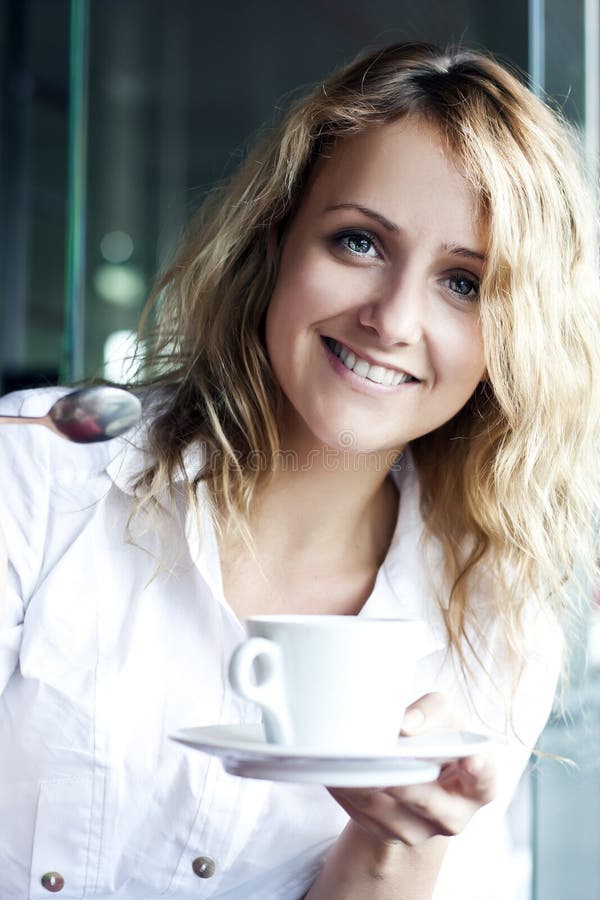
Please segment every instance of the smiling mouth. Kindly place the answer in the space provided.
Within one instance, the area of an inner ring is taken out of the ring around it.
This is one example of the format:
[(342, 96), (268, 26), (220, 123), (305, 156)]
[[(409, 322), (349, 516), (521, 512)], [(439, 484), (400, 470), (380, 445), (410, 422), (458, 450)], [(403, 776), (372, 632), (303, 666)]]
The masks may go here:
[(343, 344), (328, 337), (324, 337), (323, 339), (331, 351), (338, 357), (345, 367), (360, 377), (387, 386), (394, 386), (402, 383), (419, 382), (416, 378), (408, 373), (378, 365), (372, 365), (367, 361), (357, 356)]

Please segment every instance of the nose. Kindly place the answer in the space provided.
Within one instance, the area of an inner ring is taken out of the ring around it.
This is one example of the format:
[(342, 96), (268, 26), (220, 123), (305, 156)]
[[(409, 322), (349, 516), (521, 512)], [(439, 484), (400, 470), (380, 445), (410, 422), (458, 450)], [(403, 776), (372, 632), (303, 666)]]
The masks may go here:
[(384, 346), (399, 344), (412, 345), (418, 343), (423, 338), (426, 288), (419, 277), (405, 271), (402, 275), (393, 279), (388, 279), (384, 285), (378, 284), (376, 296), (360, 307), (358, 316), (361, 326), (372, 334), (377, 336), (379, 343)]

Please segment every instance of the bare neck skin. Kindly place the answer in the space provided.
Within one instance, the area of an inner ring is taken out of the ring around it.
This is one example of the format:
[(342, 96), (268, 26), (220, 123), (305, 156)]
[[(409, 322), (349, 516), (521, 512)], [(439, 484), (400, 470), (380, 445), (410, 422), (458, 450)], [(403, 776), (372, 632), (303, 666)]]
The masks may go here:
[[(225, 594), (240, 616), (265, 611), (327, 611), (356, 612), (365, 600), (389, 546), (397, 518), (398, 493), (388, 476), (390, 453), (371, 454), (360, 458), (351, 452), (334, 450), (321, 445), (298, 420), (284, 428), (282, 443), (283, 455), (273, 477), (257, 492), (250, 524), (259, 565), (252, 561), (240, 541), (226, 533), (221, 543)], [(252, 596), (254, 581), (257, 597), (264, 597), (268, 607), (256, 608), (257, 599), (245, 601), (240, 595)], [(314, 597), (315, 609), (294, 606), (295, 594), (300, 605), (305, 597)], [(319, 604), (325, 594), (331, 598), (332, 608), (323, 609)], [(342, 594), (348, 597), (347, 609), (337, 605), (343, 603)], [(337, 585), (340, 591), (340, 599), (336, 599)]]
[(383, 453), (357, 455), (348, 450), (335, 450), (316, 442), (312, 436), (297, 427), (286, 432), (283, 445), (287, 454), (272, 479), (258, 495), (256, 507), (256, 518), (253, 524), (257, 541), (267, 540), (268, 545), (280, 551), (292, 550), (299, 555), (315, 556), (325, 552), (332, 559), (344, 559), (353, 554), (364, 555), (366, 547), (373, 552), (378, 545), (389, 544), (390, 522), (395, 522), (397, 507), (397, 492), (388, 477), (390, 455)]

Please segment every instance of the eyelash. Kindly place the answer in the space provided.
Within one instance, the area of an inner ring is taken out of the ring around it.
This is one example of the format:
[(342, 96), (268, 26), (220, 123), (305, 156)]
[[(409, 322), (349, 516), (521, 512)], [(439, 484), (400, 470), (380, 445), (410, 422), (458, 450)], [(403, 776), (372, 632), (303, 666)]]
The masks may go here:
[(459, 298), (472, 301), (478, 299), (480, 285), (479, 280), (468, 273), (461, 270), (457, 270), (446, 275), (444, 279), (446, 283), (463, 281), (469, 283), (471, 287), (468, 293), (464, 293), (453, 290), (449, 287), (450, 292)]
[[(352, 249), (344, 242), (352, 239), (356, 241), (367, 241), (376, 252), (377, 256), (381, 255), (377, 245), (376, 235), (366, 230), (358, 229), (350, 229), (345, 231), (337, 233), (333, 238), (334, 245), (340, 248), (347, 254), (355, 258), (363, 257), (370, 258), (367, 253), (362, 253)], [(448, 286), (449, 292), (460, 299), (472, 301), (478, 299), (480, 282), (477, 278), (462, 270), (456, 270), (444, 275), (443, 283), (459, 282), (463, 281), (468, 283), (472, 286), (467, 294), (454, 290)]]
[(365, 230), (357, 230), (351, 229), (336, 234), (333, 239), (333, 243), (340, 248), (346, 253), (354, 258), (363, 256), (368, 257), (368, 253), (361, 253), (350, 248), (344, 241), (350, 239), (357, 241), (366, 241), (376, 250), (378, 257), (380, 254), (376, 244), (377, 242), (374, 234)]

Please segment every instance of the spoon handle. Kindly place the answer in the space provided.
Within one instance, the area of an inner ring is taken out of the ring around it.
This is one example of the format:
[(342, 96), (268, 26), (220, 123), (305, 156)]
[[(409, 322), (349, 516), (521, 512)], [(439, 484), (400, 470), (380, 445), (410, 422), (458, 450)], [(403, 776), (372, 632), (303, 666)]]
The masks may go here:
[(35, 417), (0, 415), (0, 424), (28, 424), (26, 423), (35, 424), (46, 424), (45, 420), (47, 416)]

